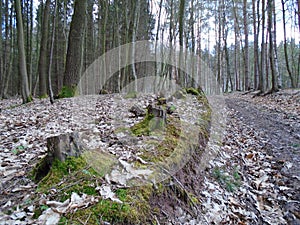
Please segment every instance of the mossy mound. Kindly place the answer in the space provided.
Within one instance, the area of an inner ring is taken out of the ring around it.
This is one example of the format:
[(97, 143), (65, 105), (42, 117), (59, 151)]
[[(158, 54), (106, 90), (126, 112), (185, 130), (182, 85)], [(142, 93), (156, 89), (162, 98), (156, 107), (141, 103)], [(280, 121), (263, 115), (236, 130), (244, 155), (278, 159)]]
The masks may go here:
[(129, 92), (123, 97), (126, 99), (137, 98), (138, 97), (138, 93), (134, 91), (130, 92)]
[[(123, 203), (118, 203), (101, 197), (98, 188), (103, 184), (107, 184), (105, 180), (105, 175), (110, 173), (112, 168), (118, 163), (118, 160), (108, 153), (89, 151), (83, 153), (81, 157), (70, 157), (64, 162), (54, 161), (49, 172), (38, 184), (37, 191), (38, 195), (45, 194), (49, 199), (62, 202), (70, 197), (73, 192), (80, 195), (84, 193), (94, 197), (99, 200), (88, 207), (83, 209), (79, 209), (72, 213), (67, 213), (62, 216), (59, 224), (103, 224), (107, 223), (114, 224), (157, 224), (162, 221), (163, 211), (170, 215), (168, 210), (173, 207), (184, 203), (184, 208), (193, 209), (199, 202), (196, 194), (192, 189), (186, 188), (191, 184), (195, 184), (199, 180), (194, 180), (189, 183), (184, 182), (188, 176), (194, 176), (192, 169), (180, 170), (187, 176), (178, 176), (174, 173), (167, 178), (156, 182), (146, 184), (142, 186), (126, 187), (127, 188), (112, 184), (112, 190), (116, 196)], [(190, 147), (189, 153), (193, 159), (193, 154), (200, 157), (202, 151), (198, 148), (189, 146), (196, 144), (188, 142), (190, 137), (183, 132), (183, 127), (187, 126), (178, 117), (171, 115), (167, 117), (167, 123), (157, 130), (157, 122), (152, 114), (146, 114), (145, 118), (140, 122), (130, 128), (118, 128), (118, 132), (127, 132), (137, 136), (148, 136), (152, 135), (158, 137), (164, 136), (162, 140), (148, 138), (157, 147), (152, 151), (141, 151), (140, 158), (156, 166), (157, 165), (167, 169), (172, 167), (172, 164), (165, 166), (165, 162), (169, 160), (175, 165), (180, 163), (184, 154), (183, 148)], [(199, 116), (199, 124), (196, 135), (202, 137), (203, 142), (207, 141), (209, 136), (209, 126), (211, 113), (206, 97), (200, 94), (196, 98), (204, 104), (206, 108), (204, 113)], [(46, 208), (38, 205), (35, 217), (38, 217)], [(136, 168), (143, 169), (144, 164), (137, 161)], [(198, 157), (190, 167), (194, 168), (195, 163), (199, 162)], [(173, 112), (177, 109), (173, 107)]]
[(69, 98), (74, 97), (77, 93), (77, 87), (75, 86), (70, 87), (68, 86), (63, 86), (61, 90), (58, 95), (58, 98)]

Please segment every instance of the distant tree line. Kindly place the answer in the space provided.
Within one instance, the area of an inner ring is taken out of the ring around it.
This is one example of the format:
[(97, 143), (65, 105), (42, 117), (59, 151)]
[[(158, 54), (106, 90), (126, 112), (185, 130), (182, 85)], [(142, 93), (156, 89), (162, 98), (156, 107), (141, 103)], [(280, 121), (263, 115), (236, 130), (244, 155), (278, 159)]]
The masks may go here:
[[(300, 44), (297, 35), (300, 31), (300, 6), (297, 0), (286, 1), (264, 0), (238, 0), (228, 1), (206, 0), (202, 1), (190, 0), (128, 0), (124, 1), (106, 0), (40, 0), (36, 6), (33, 0), (1, 0), (0, 23), (0, 97), (5, 98), (16, 95), (22, 95), (24, 103), (30, 101), (33, 96), (42, 98), (47, 96), (70, 97), (76, 93), (76, 86), (83, 72), (90, 66), (92, 62), (107, 51), (127, 43), (133, 43), (140, 40), (151, 40), (161, 42), (170, 49), (177, 49), (180, 53), (177, 58), (186, 60), (184, 63), (191, 65), (187, 71), (180, 70), (173, 66), (162, 63), (149, 63), (131, 64), (119, 70), (106, 84), (105, 88), (112, 92), (118, 92), (129, 83), (143, 76), (157, 76), (160, 80), (173, 79), (182, 86), (197, 86), (208, 79), (199, 58), (207, 64), (215, 78), (221, 85), (222, 92), (241, 90), (275, 91), (280, 88), (299, 87), (300, 79)], [(187, 60), (185, 56), (185, 49), (199, 57)], [(159, 45), (155, 45), (153, 51), (162, 55)], [(278, 40), (278, 30), (283, 33), (283, 40)], [(127, 52), (129, 60), (135, 52)], [(104, 72), (110, 68), (101, 68)]]

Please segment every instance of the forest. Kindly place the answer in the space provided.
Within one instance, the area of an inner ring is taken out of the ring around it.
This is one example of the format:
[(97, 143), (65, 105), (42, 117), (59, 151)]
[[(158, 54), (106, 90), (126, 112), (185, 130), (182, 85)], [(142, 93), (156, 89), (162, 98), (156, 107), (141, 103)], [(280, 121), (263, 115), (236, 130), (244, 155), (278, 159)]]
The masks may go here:
[(0, 178), (0, 224), (74, 224), (78, 225), (95, 224), (103, 225), (118, 224), (188, 225), (233, 224), (300, 224), (300, 4), (299, 0), (114, 0), (0, 0)]
[[(108, 51), (125, 44), (143, 40), (153, 41), (171, 49), (183, 50), (195, 55), (208, 65), (214, 77), (219, 82), (223, 92), (250, 90), (260, 90), (261, 92), (276, 91), (280, 88), (298, 87), (299, 83), (300, 69), (299, 36), (300, 26), (299, 4), (296, 0), (288, 1), (261, 0), (257, 1), (204, 1), (186, 0), (176, 1), (168, 0), (152, 1), (148, 0), (130, 1), (96, 1), (92, 0), (74, 1), (61, 0), (53, 1), (12, 1), (6, 0), (1, 2), (1, 11), (0, 20), (2, 26), (0, 38), (1, 55), (0, 70), (1, 98), (18, 95), (23, 95), (23, 102), (28, 102), (32, 97), (43, 97), (50, 96), (50, 91), (55, 96), (61, 95), (64, 88), (76, 85), (83, 73), (95, 60)], [(195, 86), (201, 75), (201, 67), (198, 62), (189, 62), (195, 70), (185, 73), (194, 73), (189, 77), (197, 77), (196, 82), (190, 82), (186, 75), (162, 62), (132, 65), (130, 63), (119, 70), (118, 74), (107, 83), (105, 88), (111, 92), (119, 92), (129, 83), (142, 77), (151, 75), (173, 79), (181, 86)], [(128, 59), (132, 56), (131, 52), (124, 53)], [(155, 53), (159, 51), (159, 45), (155, 44)]]

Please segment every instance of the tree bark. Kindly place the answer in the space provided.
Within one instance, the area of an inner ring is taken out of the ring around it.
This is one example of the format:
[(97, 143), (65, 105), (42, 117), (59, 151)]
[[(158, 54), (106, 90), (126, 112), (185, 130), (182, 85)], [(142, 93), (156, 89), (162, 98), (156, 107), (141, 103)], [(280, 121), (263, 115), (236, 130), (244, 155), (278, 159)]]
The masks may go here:
[[(184, 20), (185, 4), (185, 0), (180, 0), (179, 11), (179, 43), (180, 47), (179, 58), (179, 65), (184, 63), (182, 61), (183, 59), (183, 44), (184, 42), (183, 38), (184, 30)], [(178, 70), (178, 75), (179, 85), (185, 86), (184, 72), (180, 70), (179, 72)]]
[(261, 31), (262, 29), (261, 42), (261, 59), (259, 75), (259, 87), (258, 89), (262, 92), (264, 92), (265, 88), (264, 81), (264, 74), (265, 56), (265, 0), (262, 0), (262, 26)]
[(85, 28), (85, 24), (87, 5), (87, 0), (75, 0), (74, 11), (70, 28), (69, 38), (65, 69), (64, 77), (63, 82), (63, 88), (60, 94), (60, 97), (73, 97), (76, 92), (78, 82), (79, 82), (82, 71), (82, 59), (83, 43)]
[(47, 58), (48, 48), (48, 35), (49, 25), (48, 27), (49, 22), (50, 0), (46, 0), (43, 10), (42, 27), (41, 32), (42, 36), (41, 37), (40, 52), (38, 68), (39, 78), (39, 97), (43, 97), (47, 96), (47, 70), (48, 62)]
[[(253, 25), (254, 45), (254, 89), (256, 90), (258, 89), (259, 69), (259, 54), (258, 43), (258, 39), (259, 35), (258, 34), (258, 30), (256, 14), (256, 7), (255, 2), (256, 4), (256, 1), (259, 6), (259, 1), (252, 0), (252, 7)], [(259, 19), (258, 20), (259, 22)]]
[(248, 24), (247, 6), (247, 0), (243, 0), (243, 11), (244, 25), (245, 43), (244, 53), (245, 55), (244, 59), (245, 61), (244, 69), (245, 83), (245, 90), (249, 90), (250, 89), (249, 80), (249, 42), (248, 35), (249, 37)]
[(54, 99), (52, 85), (52, 77), (51, 79), (52, 72), (53, 54), (54, 49), (55, 33), (56, 29), (56, 25), (57, 7), (57, 0), (55, 0), (54, 4), (55, 4), (54, 8), (53, 23), (52, 30), (52, 34), (50, 50), (50, 57), (49, 62), (48, 77), (49, 93), (50, 103), (52, 104), (54, 103)]
[(291, 84), (292, 88), (294, 88), (296, 87), (293, 75), (292, 74), (289, 63), (289, 61), (287, 49), (287, 45), (286, 28), (286, 24), (285, 7), (285, 1), (283, 0), (281, 0), (282, 8), (283, 23), (284, 39), (284, 51), (286, 66), (290, 80), (291, 80)]
[(15, 0), (16, 12), (17, 22), (18, 42), (19, 68), (19, 72), (21, 76), (21, 82), (22, 80), (21, 86), (21, 90), (23, 102), (24, 104), (29, 102), (33, 100), (32, 99), (29, 91), (28, 78), (26, 64), (26, 57), (24, 43), (24, 33), (23, 26), (22, 13), (21, 9), (20, 0)]
[(270, 65), (272, 80), (272, 84), (271, 91), (273, 92), (278, 91), (277, 77), (275, 67), (274, 52), (272, 27), (273, 19), (273, 13), (274, 1), (272, 0), (268, 0), (268, 23), (269, 41), (269, 55)]
[(135, 48), (136, 36), (139, 22), (140, 10), (140, 0), (137, 0), (135, 7), (134, 19), (133, 24), (132, 42), (131, 57), (131, 61), (132, 71), (134, 79), (134, 91), (137, 92), (137, 75), (135, 66)]

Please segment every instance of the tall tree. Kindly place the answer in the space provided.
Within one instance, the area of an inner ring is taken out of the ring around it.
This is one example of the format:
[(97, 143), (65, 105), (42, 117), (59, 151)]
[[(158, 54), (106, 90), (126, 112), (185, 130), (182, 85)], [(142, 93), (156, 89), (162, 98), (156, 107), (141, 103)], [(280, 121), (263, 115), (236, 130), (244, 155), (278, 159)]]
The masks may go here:
[[(4, 76), (3, 59), (3, 53), (2, 36), (2, 12), (3, 2), (4, 1), (0, 0), (0, 23), (1, 27), (0, 32), (0, 55), (1, 53), (0, 58), (0, 86), (1, 88), (2, 84)], [(1, 95), (0, 97), (1, 99)]]
[(133, 25), (132, 42), (132, 49), (131, 53), (132, 65), (132, 71), (134, 79), (134, 91), (137, 92), (137, 81), (136, 66), (134, 62), (135, 56), (135, 46), (137, 31), (139, 22), (140, 8), (140, 0), (137, 0), (136, 2), (135, 9)]
[(52, 85), (52, 81), (51, 77), (52, 71), (53, 55), (54, 47), (55, 36), (56, 26), (57, 6), (57, 0), (55, 0), (54, 4), (54, 11), (53, 20), (52, 33), (50, 49), (49, 67), (48, 70), (48, 77), (49, 95), (51, 104), (55, 103), (54, 102), (54, 99)]
[(265, 0), (262, 0), (262, 11), (261, 9), (262, 15), (262, 25), (261, 44), (261, 58), (259, 74), (259, 84), (258, 89), (262, 92), (264, 92), (265, 88), (264, 81), (264, 73), (265, 55)]
[(43, 8), (42, 26), (41, 33), (42, 37), (41, 35), (40, 53), (38, 66), (39, 82), (39, 96), (44, 98), (47, 94), (47, 76), (48, 62), (47, 58), (48, 50), (48, 38), (49, 22), (50, 0), (46, 0), (46, 2)]
[(243, 0), (243, 7), (244, 29), (245, 39), (244, 56), (244, 68), (245, 86), (245, 90), (249, 90), (250, 89), (249, 80), (249, 40), (248, 35), (249, 37), (248, 24), (248, 19), (247, 4), (247, 0)]
[(252, 8), (253, 26), (254, 44), (254, 81), (254, 89), (256, 90), (258, 87), (258, 82), (259, 64), (259, 54), (258, 43), (259, 31), (257, 23), (258, 20), (259, 22), (259, 17), (257, 20), (256, 14), (257, 16), (256, 7), (257, 7), (255, 3), (257, 2), (258, 7), (260, 3), (260, 1), (252, 0)]
[(65, 70), (63, 82), (63, 87), (60, 94), (60, 97), (72, 97), (75, 95), (78, 82), (79, 82), (82, 71), (82, 60), (83, 44), (85, 28), (85, 24), (87, 5), (87, 0), (75, 0), (74, 7), (74, 12), (71, 23), (70, 28), (67, 54)]
[(268, 8), (268, 25), (269, 43), (269, 55), (271, 74), (272, 78), (272, 82), (271, 91), (274, 92), (278, 90), (277, 75), (276, 76), (274, 51), (273, 32), (272, 28), (273, 22), (273, 7), (275, 7), (274, 2), (273, 0), (268, 0), (267, 6)]
[(286, 65), (286, 67), (289, 77), (291, 81), (291, 85), (294, 89), (296, 86), (295, 82), (291, 71), (289, 61), (287, 47), (287, 42), (286, 25), (286, 19), (285, 10), (286, 12), (285, 5), (285, 1), (283, 0), (281, 0), (282, 8), (283, 27), (284, 37), (284, 53)]
[(21, 76), (22, 83), (21, 84), (21, 91), (22, 95), (23, 103), (27, 103), (33, 100), (32, 99), (32, 98), (29, 91), (28, 79), (26, 63), (26, 57), (24, 43), (24, 33), (22, 15), (20, 0), (15, 0), (16, 14), (17, 23), (18, 39), (18, 45), (19, 65), (19, 72)]
[[(180, 0), (179, 11), (179, 42), (180, 48), (179, 59), (179, 63), (182, 64), (183, 64), (183, 47), (184, 39), (183, 41), (184, 27), (184, 22), (185, 4), (185, 0)], [(178, 75), (179, 84), (185, 86), (185, 81), (184, 74), (181, 70), (180, 72), (179, 70)]]

